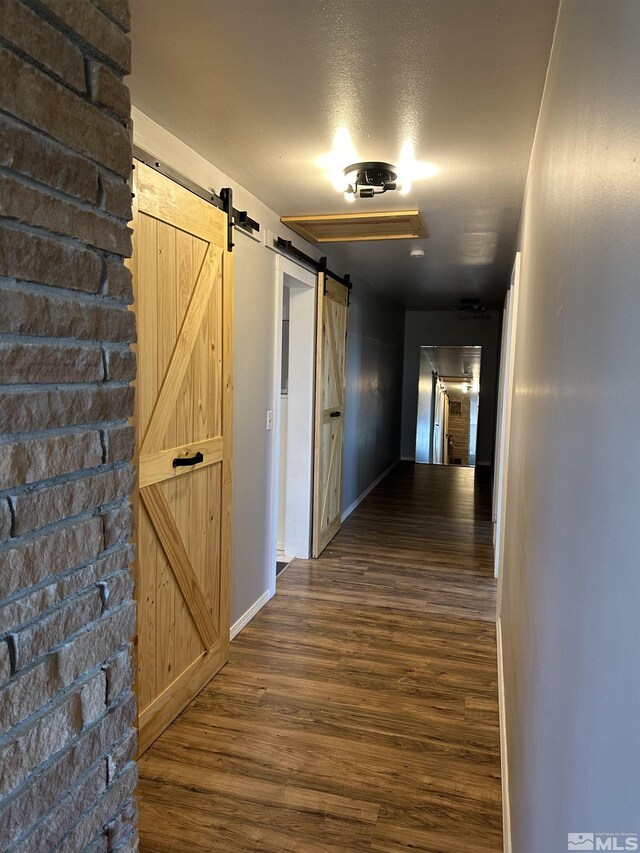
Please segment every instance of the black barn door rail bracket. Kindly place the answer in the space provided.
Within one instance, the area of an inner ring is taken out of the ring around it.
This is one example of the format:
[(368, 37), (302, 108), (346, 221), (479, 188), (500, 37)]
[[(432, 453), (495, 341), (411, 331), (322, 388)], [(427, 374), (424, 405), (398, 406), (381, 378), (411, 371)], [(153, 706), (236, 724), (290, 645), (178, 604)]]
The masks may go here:
[(135, 144), (133, 150), (134, 157), (178, 184), (224, 212), (228, 214), (228, 225), (227, 248), (231, 252), (234, 246), (233, 231), (234, 227), (248, 234), (260, 232), (260, 224), (248, 215), (247, 211), (239, 210), (233, 207), (233, 192), (231, 188), (222, 188), (219, 195), (212, 189), (207, 190), (165, 164), (161, 162)]

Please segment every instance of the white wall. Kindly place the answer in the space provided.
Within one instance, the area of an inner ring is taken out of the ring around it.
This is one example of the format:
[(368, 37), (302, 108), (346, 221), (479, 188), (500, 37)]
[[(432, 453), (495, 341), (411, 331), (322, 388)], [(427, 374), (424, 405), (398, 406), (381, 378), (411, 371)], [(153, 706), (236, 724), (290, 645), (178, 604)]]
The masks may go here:
[(435, 388), (434, 423), (433, 438), (431, 450), (431, 461), (435, 464), (443, 464), (445, 455), (447, 408), (447, 397), (439, 381)]
[(421, 463), (432, 463), (431, 437), (432, 429), (432, 410), (434, 406), (434, 395), (433, 368), (427, 348), (421, 348), (420, 353), (417, 423), (415, 443), (415, 461)]
[[(231, 620), (232, 625), (269, 590), (272, 464), (273, 432), (266, 432), (266, 411), (276, 409), (273, 397), (274, 333), (276, 313), (275, 282), (275, 252), (236, 231), (234, 258), (234, 429), (232, 586)], [(345, 504), (352, 491), (366, 488), (384, 468), (380, 467), (396, 453), (397, 432), (392, 431), (389, 407), (396, 404), (399, 425), (400, 377), (389, 378), (384, 363), (390, 333), (398, 327), (401, 347), (402, 313), (379, 293), (355, 276), (350, 320), (345, 435)], [(280, 216), (165, 129), (134, 107), (132, 111), (135, 143), (184, 176), (205, 187), (233, 186), (235, 207), (244, 209), (266, 229), (292, 240), (295, 245), (316, 258), (323, 254), (281, 225)], [(369, 340), (380, 344), (379, 382), (360, 382), (357, 371), (368, 362)], [(375, 407), (375, 432), (363, 438), (363, 416)], [(338, 274), (355, 271), (335, 269)], [(382, 328), (388, 319), (390, 329)]]
[(474, 465), (477, 449), (477, 431), (479, 411), (479, 396), (476, 394), (470, 394), (470, 433), (469, 450), (470, 462)]
[(402, 412), (402, 458), (413, 459), (415, 454), (420, 358), (420, 347), (425, 346), (460, 346), (471, 345), (482, 346), (481, 363), (479, 420), (477, 438), (477, 464), (482, 465), (491, 465), (493, 456), (496, 410), (497, 375), (500, 341), (500, 312), (487, 312), (480, 318), (456, 311), (408, 311), (406, 315), (404, 343), (404, 366)]
[(277, 534), (277, 545), (278, 551), (284, 551), (285, 535), (285, 528), (287, 468), (287, 436), (288, 414), (288, 395), (281, 395), (280, 404), (280, 423), (279, 476), (278, 503)]
[(640, 507), (640, 4), (634, 0), (564, 0), (561, 7), (528, 180), (522, 231), (522, 270), (517, 332), (501, 617), (513, 853), (566, 853), (568, 832), (640, 832), (640, 550), (638, 542)]

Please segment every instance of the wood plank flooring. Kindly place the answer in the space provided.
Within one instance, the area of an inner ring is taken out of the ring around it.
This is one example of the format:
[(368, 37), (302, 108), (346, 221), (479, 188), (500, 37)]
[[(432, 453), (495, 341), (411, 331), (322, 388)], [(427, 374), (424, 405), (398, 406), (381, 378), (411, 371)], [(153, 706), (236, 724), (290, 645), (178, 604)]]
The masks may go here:
[(489, 487), (470, 469), (401, 463), (350, 517), (319, 560), (295, 562), (278, 580), (278, 593), (232, 643), (230, 662), (141, 758), (139, 792), (141, 850), (159, 853), (248, 851), (308, 853), (363, 851), (453, 853), (493, 853), (502, 849), (500, 770), (490, 504)]

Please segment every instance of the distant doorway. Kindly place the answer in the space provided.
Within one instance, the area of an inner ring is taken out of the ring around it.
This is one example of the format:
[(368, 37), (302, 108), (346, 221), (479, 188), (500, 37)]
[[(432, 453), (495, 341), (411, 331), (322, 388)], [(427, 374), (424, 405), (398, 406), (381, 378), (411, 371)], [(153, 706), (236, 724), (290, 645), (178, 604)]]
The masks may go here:
[(481, 346), (421, 346), (420, 351), (420, 363), (415, 460), (419, 463), (475, 467), (478, 417), (480, 399)]

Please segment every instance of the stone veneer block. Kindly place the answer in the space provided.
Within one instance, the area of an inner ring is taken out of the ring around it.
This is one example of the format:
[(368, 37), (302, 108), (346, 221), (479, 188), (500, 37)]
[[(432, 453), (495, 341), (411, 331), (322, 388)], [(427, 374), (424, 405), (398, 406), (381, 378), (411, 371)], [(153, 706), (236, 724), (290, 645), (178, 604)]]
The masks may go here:
[(129, 92), (122, 78), (130, 69), (129, 9), (127, 0), (3, 0), (0, 18), (0, 161), (4, 174), (0, 190), (0, 664), (0, 849), (17, 853), (137, 850), (137, 808), (132, 794), (136, 783), (132, 643), (135, 626), (131, 548), (134, 432), (128, 421), (133, 411), (135, 316), (127, 307), (133, 300), (131, 276), (123, 261), (131, 253), (131, 145)]

